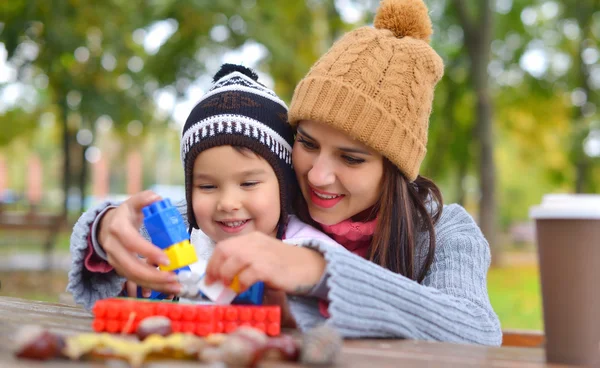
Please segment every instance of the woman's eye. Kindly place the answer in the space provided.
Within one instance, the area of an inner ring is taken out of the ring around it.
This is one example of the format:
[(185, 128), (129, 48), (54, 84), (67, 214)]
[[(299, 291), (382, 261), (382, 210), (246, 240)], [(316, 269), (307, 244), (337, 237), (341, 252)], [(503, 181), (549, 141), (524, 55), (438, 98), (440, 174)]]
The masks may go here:
[(259, 182), (253, 181), (255, 182), (245, 182), (240, 185), (243, 187), (252, 187), (256, 186)]
[(362, 163), (366, 161), (364, 159), (356, 158), (351, 156), (343, 155), (342, 158), (350, 165), (357, 165)]
[(309, 150), (313, 150), (317, 148), (317, 146), (312, 142), (310, 142), (306, 140), (303, 138), (299, 137), (297, 141), (303, 145), (305, 149)]

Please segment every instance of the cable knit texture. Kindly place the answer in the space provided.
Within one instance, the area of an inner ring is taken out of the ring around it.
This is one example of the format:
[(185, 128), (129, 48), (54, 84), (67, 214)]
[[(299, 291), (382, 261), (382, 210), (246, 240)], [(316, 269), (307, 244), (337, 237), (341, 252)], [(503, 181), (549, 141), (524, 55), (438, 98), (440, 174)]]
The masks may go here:
[[(442, 217), (435, 227), (437, 242), (434, 262), (424, 281), (420, 284), (383, 268), (338, 246), (318, 239), (307, 239), (297, 245), (311, 247), (323, 253), (327, 263), (326, 268), (330, 319), (326, 319), (319, 312), (319, 300), (315, 298), (293, 296), (289, 298), (291, 311), (302, 331), (324, 322), (336, 327), (345, 338), (376, 337), (394, 337), (494, 345), (501, 345), (502, 335), (499, 321), (489, 301), (486, 283), (486, 277), (491, 258), (488, 244), (470, 215), (459, 205), (444, 206)], [(83, 214), (75, 226), (71, 239), (72, 269), (69, 273), (68, 290), (72, 292), (76, 302), (89, 310), (98, 299), (119, 295), (124, 280), (113, 272), (101, 274), (92, 274), (85, 270), (83, 259), (88, 247), (87, 241), (94, 218), (108, 204), (103, 204)], [(423, 265), (428, 237), (426, 232), (418, 235), (417, 264)], [(185, 202), (176, 205), (184, 217), (186, 212)]]
[(98, 215), (107, 207), (112, 204), (108, 202), (104, 202), (89, 210), (82, 215), (75, 224), (73, 230), (70, 241), (71, 264), (71, 268), (68, 274), (68, 280), (67, 291), (71, 293), (76, 303), (83, 305), (86, 309), (90, 310), (95, 302), (100, 299), (117, 296), (122, 290), (125, 278), (121, 277), (113, 270), (109, 272), (90, 272), (85, 266), (85, 259), (88, 254), (88, 247), (91, 228), (94, 221)]
[(444, 69), (442, 58), (428, 44), (432, 29), (426, 6), (422, 0), (383, 0), (375, 18), (375, 27), (362, 27), (347, 33), (340, 39), (316, 62), (296, 88), (290, 105), (289, 118), (291, 124), (295, 125), (302, 120), (314, 120), (342, 131), (385, 156), (403, 172), (410, 181), (415, 180), (426, 153), (427, 135), (435, 85), (442, 78)]
[[(347, 338), (374, 337), (397, 337), (499, 346), (502, 340), (501, 325), (489, 301), (486, 278), (491, 259), (489, 246), (473, 219), (461, 206), (454, 204), (444, 207), (442, 217), (435, 227), (437, 244), (434, 261), (422, 284), (387, 270), (352, 253), (321, 245), (311, 246), (323, 253), (327, 262), (329, 311), (330, 317), (326, 323), (331, 324)], [(318, 312), (318, 300), (302, 297), (293, 297), (292, 312), (302, 330), (306, 330), (326, 321)], [(415, 261), (422, 267), (425, 257), (426, 245), (429, 239), (426, 233), (420, 233), (418, 239), (419, 252)]]

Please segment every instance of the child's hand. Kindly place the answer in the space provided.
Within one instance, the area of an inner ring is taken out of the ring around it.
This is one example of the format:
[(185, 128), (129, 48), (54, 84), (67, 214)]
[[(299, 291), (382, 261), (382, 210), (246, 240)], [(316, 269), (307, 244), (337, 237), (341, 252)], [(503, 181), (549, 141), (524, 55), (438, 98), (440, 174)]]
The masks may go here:
[(210, 284), (217, 280), (223, 281), (226, 285), (230, 285), (234, 277), (237, 277), (241, 287), (244, 290), (258, 281), (263, 281), (271, 288), (284, 291), (287, 293), (304, 294), (319, 282), (324, 272), (326, 263), (322, 255), (316, 251), (306, 248), (286, 244), (279, 240), (258, 232), (254, 232), (249, 234), (237, 236), (217, 243), (206, 269), (206, 283)]
[[(137, 297), (137, 291), (138, 285), (132, 281), (126, 281), (125, 285), (124, 286), (124, 290), (126, 290), (128, 298), (129, 297)], [(148, 298), (151, 296), (152, 290), (147, 288), (143, 288), (142, 287), (141, 292), (143, 298)], [(174, 297), (174, 295), (169, 295), (162, 300), (172, 300)]]
[(161, 199), (158, 195), (150, 191), (146, 191), (134, 195), (115, 209), (110, 210), (105, 213), (99, 224), (98, 237), (99, 242), (108, 256), (108, 261), (115, 269), (117, 273), (134, 283), (161, 292), (177, 294), (180, 288), (175, 274), (161, 271), (151, 265), (144, 263), (140, 263), (138, 255), (145, 257), (153, 264), (168, 264), (168, 259), (162, 250), (143, 238), (139, 231), (143, 218), (142, 208)]

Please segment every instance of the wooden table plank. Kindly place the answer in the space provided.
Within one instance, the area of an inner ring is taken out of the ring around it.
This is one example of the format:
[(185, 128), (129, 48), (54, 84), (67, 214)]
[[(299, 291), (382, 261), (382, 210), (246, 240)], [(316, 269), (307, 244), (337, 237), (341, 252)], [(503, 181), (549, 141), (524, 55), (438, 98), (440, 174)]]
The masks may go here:
[[(371, 340), (346, 340), (338, 366), (356, 368), (403, 367), (462, 367), (537, 368), (557, 368), (566, 366), (545, 364), (544, 350), (540, 348), (491, 347), (410, 340), (369, 339)], [(13, 356), (12, 338), (17, 329), (26, 324), (35, 324), (43, 326), (54, 332), (66, 335), (92, 331), (91, 327), (92, 317), (90, 313), (76, 306), (32, 301), (6, 297), (0, 297), (0, 363), (8, 362), (9, 366), (54, 368), (55, 367), (85, 367), (106, 366), (97, 362), (81, 362), (55, 361), (39, 363), (25, 360), (16, 360)], [(145, 367), (195, 367), (204, 366), (196, 362), (170, 361), (147, 363)], [(271, 362), (261, 364), (260, 367), (300, 367), (296, 364)], [(113, 367), (125, 366), (124, 363), (110, 362), (109, 366)]]

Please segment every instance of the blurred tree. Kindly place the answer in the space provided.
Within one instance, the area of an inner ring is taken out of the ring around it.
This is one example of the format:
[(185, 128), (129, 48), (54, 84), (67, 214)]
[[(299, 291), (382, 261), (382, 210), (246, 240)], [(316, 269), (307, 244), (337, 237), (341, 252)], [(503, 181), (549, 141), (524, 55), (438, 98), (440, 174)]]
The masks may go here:
[(597, 35), (600, 35), (600, 2), (597, 0), (565, 1), (561, 22), (564, 30), (568, 30), (569, 24), (577, 26), (578, 30), (574, 35), (566, 34), (562, 45), (572, 58), (572, 67), (566, 78), (570, 92), (573, 109), (571, 121), (573, 128), (571, 152), (571, 159), (576, 170), (574, 189), (576, 193), (589, 192), (594, 192), (594, 186), (590, 180), (589, 173), (592, 159), (585, 149), (586, 141), (592, 131), (591, 123), (593, 118), (598, 116), (597, 108), (600, 103), (599, 93), (592, 86), (592, 66), (597, 64), (599, 51), (598, 38), (593, 34), (594, 18), (596, 18)]
[(491, 56), (491, 44), (493, 37), (493, 28), (494, 13), (489, 0), (483, 0), (468, 3), (464, 0), (453, 0), (453, 4), (456, 8), (460, 25), (463, 31), (465, 48), (470, 62), (468, 83), (472, 85), (475, 95), (476, 126), (475, 133), (479, 150), (478, 160), (479, 164), (479, 179), (481, 196), (479, 202), (479, 224), (493, 251), (496, 245), (497, 212), (496, 193), (496, 167), (494, 159), (494, 145), (493, 104), (489, 82), (488, 67)]
[[(3, 27), (0, 37), (8, 52), (8, 59), (17, 69), (17, 80), (25, 84), (34, 84), (37, 79), (46, 79), (49, 98), (45, 108), (50, 110), (55, 104), (59, 112), (58, 120), (62, 125), (64, 214), (67, 214), (67, 203), (72, 186), (79, 187), (82, 207), (85, 193), (86, 171), (85, 150), (93, 143), (96, 119), (103, 115), (112, 116), (118, 129), (124, 127), (133, 119), (144, 119), (152, 109), (150, 99), (142, 93), (138, 86), (133, 86), (129, 63), (130, 59), (141, 54), (141, 47), (132, 42), (131, 35), (136, 26), (142, 24), (144, 13), (138, 11), (142, 2), (138, 1), (124, 2), (112, 1), (101, 3), (81, 0), (76, 2), (60, 1), (52, 4), (40, 1), (13, 1), (0, 4)], [(40, 104), (39, 108), (43, 109), (45, 104)]]
[[(268, 54), (261, 63), (274, 79), (276, 91), (285, 99), (289, 99), (297, 82), (344, 26), (332, 1), (316, 2), (297, 1), (282, 3), (271, 0), (253, 1), (207, 1), (184, 2), (169, 0), (156, 1), (151, 4), (141, 1), (122, 2), (114, 0), (98, 4), (91, 0), (60, 1), (51, 5), (44, 2), (23, 0), (0, 4), (3, 27), (0, 38), (7, 48), (9, 60), (17, 69), (19, 82), (32, 84), (40, 76), (46, 78), (50, 99), (47, 106), (56, 105), (60, 112), (59, 120), (63, 126), (63, 190), (65, 194), (64, 209), (66, 213), (68, 196), (73, 187), (79, 188), (83, 206), (87, 169), (86, 151), (94, 141), (97, 119), (107, 116), (112, 120), (117, 131), (128, 137), (126, 145), (137, 145), (133, 140), (154, 123), (169, 122), (172, 111), (158, 112), (153, 104), (156, 93), (162, 90), (180, 97), (195, 80), (206, 75), (207, 67), (227, 51), (251, 43), (264, 46)], [(147, 49), (143, 45), (150, 29), (160, 24), (169, 32), (158, 49)]]

